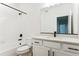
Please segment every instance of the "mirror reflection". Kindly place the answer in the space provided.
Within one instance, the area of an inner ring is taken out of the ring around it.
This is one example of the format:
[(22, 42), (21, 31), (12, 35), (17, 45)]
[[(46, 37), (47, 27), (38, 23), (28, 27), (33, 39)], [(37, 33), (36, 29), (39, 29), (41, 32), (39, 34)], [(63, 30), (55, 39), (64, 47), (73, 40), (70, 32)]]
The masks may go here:
[(62, 34), (68, 33), (68, 16), (60, 16), (62, 17), (57, 17), (57, 33), (64, 33)]

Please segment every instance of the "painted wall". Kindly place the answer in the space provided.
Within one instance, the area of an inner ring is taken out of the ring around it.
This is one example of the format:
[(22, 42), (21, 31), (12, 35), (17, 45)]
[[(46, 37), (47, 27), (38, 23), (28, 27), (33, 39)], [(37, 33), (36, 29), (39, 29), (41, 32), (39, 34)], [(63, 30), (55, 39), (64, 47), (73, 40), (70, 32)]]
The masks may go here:
[[(17, 22), (18, 22), (17, 17), (18, 12), (7, 7), (0, 4), (0, 55), (3, 51), (4, 52), (10, 49), (15, 48), (17, 37), (17, 33), (18, 29)], [(12, 5), (14, 5), (13, 3)]]

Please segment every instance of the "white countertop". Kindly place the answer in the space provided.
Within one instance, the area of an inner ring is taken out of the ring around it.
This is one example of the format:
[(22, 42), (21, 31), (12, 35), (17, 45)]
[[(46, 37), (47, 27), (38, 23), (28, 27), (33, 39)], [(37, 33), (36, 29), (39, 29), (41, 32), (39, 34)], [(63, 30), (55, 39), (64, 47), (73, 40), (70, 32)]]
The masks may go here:
[(31, 37), (34, 39), (44, 40), (51, 41), (61, 42), (66, 43), (79, 44), (79, 38), (73, 38), (63, 37), (59, 37), (47, 36), (42, 35), (39, 35)]

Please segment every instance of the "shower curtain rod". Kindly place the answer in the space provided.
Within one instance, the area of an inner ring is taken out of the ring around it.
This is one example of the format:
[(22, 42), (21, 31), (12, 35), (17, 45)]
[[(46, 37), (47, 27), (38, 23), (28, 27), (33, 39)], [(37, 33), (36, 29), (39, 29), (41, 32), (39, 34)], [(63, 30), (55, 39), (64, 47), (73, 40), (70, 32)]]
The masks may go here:
[(27, 13), (15, 8), (6, 4), (2, 3), (0, 3), (1, 4), (10, 8), (20, 12), (24, 14), (28, 14)]

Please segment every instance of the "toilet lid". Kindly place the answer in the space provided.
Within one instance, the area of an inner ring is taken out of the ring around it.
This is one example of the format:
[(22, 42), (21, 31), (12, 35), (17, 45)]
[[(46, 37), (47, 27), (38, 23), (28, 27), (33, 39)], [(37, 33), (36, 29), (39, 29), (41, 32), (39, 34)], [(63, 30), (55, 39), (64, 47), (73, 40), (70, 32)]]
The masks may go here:
[(29, 46), (23, 46), (18, 48), (17, 47), (17, 51), (22, 51), (27, 50), (31, 47)]

